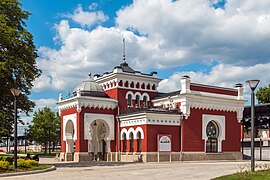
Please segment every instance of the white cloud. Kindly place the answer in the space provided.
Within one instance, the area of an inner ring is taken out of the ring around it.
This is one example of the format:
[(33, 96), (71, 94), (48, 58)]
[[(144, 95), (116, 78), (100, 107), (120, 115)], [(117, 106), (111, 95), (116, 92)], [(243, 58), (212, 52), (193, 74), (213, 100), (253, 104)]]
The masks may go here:
[(174, 52), (179, 51), (185, 52), (183, 56), (177, 56), (178, 64), (184, 63), (195, 62), (199, 60), (217, 60), (220, 62), (241, 65), (253, 65), (259, 63), (269, 62), (270, 52), (268, 48), (270, 45), (270, 28), (268, 28), (270, 24), (270, 12), (268, 7), (270, 7), (270, 0), (264, 0), (258, 1), (248, 0), (240, 1), (228, 0), (224, 10), (219, 8), (215, 9), (211, 6), (211, 2), (216, 3), (216, 0), (209, 1), (203, 0), (174, 1), (168, 0), (154, 0), (150, 1), (136, 0), (133, 4), (118, 11), (116, 21), (120, 27), (132, 29), (146, 35), (152, 41), (160, 40), (159, 50), (166, 52), (173, 50)]
[(39, 99), (33, 100), (36, 104), (36, 106), (34, 110), (34, 111), (40, 109), (44, 109), (42, 108), (47, 107), (49, 108), (53, 111), (56, 111), (57, 109), (56, 103), (57, 103), (56, 99), (50, 98), (48, 99)]
[[(99, 26), (91, 30), (71, 27), (68, 20), (62, 20), (56, 26), (56, 38), (60, 45), (59, 49), (44, 47), (39, 48), (38, 67), (43, 70), (43, 74), (34, 82), (34, 91), (41, 91), (46, 89), (61, 90), (72, 90), (89, 72), (93, 74), (111, 71), (113, 67), (121, 62), (122, 37), (126, 37), (126, 47), (127, 61), (134, 69), (143, 71), (153, 68), (164, 68), (191, 64), (202, 61), (207, 63), (214, 60), (222, 64), (214, 67), (209, 74), (198, 72), (189, 72), (199, 79), (205, 79), (207, 84), (225, 85), (253, 77), (249, 71), (256, 67), (263, 66), (269, 62), (270, 53), (269, 49), (270, 45), (270, 14), (270, 1), (266, 0), (256, 1), (250, 0), (240, 1), (228, 0), (224, 9), (214, 9), (210, 3), (216, 3), (220, 0), (207, 1), (203, 0), (173, 1), (169, 0), (154, 0), (150, 1), (136, 0), (131, 5), (124, 7), (117, 12), (116, 22), (118, 26), (109, 28)], [(98, 11), (92, 11), (97, 8), (97, 4), (91, 4), (88, 11), (84, 11), (79, 5), (70, 17), (76, 22), (80, 23), (83, 27), (106, 21), (106, 15), (98, 15)], [(177, 84), (170, 83), (177, 80), (166, 83), (167, 89), (172, 87), (176, 88)], [(224, 70), (228, 71), (222, 75), (218, 73)], [(161, 89), (166, 85), (164, 80)], [(258, 75), (262, 72), (257, 70)], [(174, 78), (177, 79), (177, 72)]]
[[(74, 10), (73, 14), (70, 14), (66, 16), (69, 17), (75, 22), (78, 23), (83, 27), (90, 27), (95, 24), (97, 23), (101, 23), (106, 21), (110, 18), (109, 17), (105, 15), (102, 11), (84, 11), (81, 5), (77, 5), (79, 6)], [(98, 5), (96, 3), (92, 3), (89, 7), (89, 10), (95, 10)]]
[(246, 80), (253, 79), (259, 79), (260, 83), (258, 87), (263, 87), (268, 86), (270, 81), (270, 77), (265, 75), (269, 73), (270, 66), (270, 62), (265, 64), (258, 64), (254, 66), (247, 67), (230, 65), (220, 64), (213, 67), (209, 73), (197, 72), (190, 71), (182, 72), (178, 72), (174, 74), (167, 79), (162, 80), (159, 84), (158, 90), (162, 92), (166, 92), (175, 91), (180, 89), (180, 80), (183, 75), (188, 75), (191, 77), (191, 81), (195, 83), (214, 85), (224, 87), (229, 87), (233, 88), (236, 83), (242, 83), (244, 86), (244, 95), (246, 100), (249, 100), (250, 93), (250, 89), (246, 83)]

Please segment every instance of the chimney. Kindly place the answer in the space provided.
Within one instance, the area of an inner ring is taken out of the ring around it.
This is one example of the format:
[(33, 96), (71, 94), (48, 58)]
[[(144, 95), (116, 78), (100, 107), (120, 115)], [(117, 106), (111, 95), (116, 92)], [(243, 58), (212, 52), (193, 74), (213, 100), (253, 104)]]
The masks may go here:
[(190, 87), (191, 81), (190, 77), (188, 75), (184, 75), (183, 77), (182, 75), (181, 82), (181, 89), (180, 94), (192, 93), (191, 92)]
[(239, 90), (238, 91), (238, 95), (237, 99), (240, 100), (244, 100), (243, 93), (243, 85), (241, 83), (237, 83), (236, 85), (235, 83), (235, 89)]

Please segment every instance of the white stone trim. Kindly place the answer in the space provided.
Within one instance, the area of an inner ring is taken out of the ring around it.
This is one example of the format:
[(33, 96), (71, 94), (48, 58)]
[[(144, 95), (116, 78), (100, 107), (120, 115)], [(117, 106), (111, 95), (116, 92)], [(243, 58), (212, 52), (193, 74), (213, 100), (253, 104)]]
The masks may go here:
[(121, 131), (120, 136), (121, 134), (120, 139), (121, 140), (123, 140), (123, 134), (125, 133), (126, 134), (126, 138), (128, 138), (127, 135), (127, 129), (125, 128), (124, 127)]
[(148, 93), (143, 93), (141, 97), (143, 98), (141, 99), (142, 101), (145, 95), (147, 97), (147, 101), (150, 101), (150, 97), (149, 97)]
[(120, 127), (126, 127), (144, 125), (161, 125), (176, 126), (180, 126), (180, 114), (165, 114), (147, 113), (138, 113), (140, 114), (136, 114), (120, 116)]
[(82, 107), (96, 108), (103, 109), (115, 109), (117, 106), (118, 101), (116, 99), (108, 98), (95, 97), (87, 96), (82, 96), (80, 97), (73, 97), (62, 101), (57, 103), (58, 107), (58, 108), (60, 111), (73, 108), (76, 108), (78, 112), (80, 112)]
[(135, 134), (134, 139), (138, 139), (137, 135), (139, 131), (141, 134), (141, 139), (144, 139), (144, 132), (142, 128), (141, 127), (137, 127), (135, 131)]
[(206, 133), (206, 129), (207, 125), (210, 121), (214, 121), (218, 126), (219, 130), (219, 134), (217, 140), (218, 138), (218, 152), (222, 152), (222, 141), (225, 140), (225, 134), (226, 136), (225, 127), (225, 116), (217, 115), (213, 115), (203, 114), (202, 117), (202, 139), (205, 140), (205, 153), (206, 151), (206, 142), (208, 138)]
[(127, 101), (128, 99), (128, 95), (131, 95), (133, 101), (135, 98), (135, 96), (132, 91), (128, 91), (126, 94), (125, 98), (126, 98)]
[(127, 134), (127, 140), (131, 139), (130, 138), (130, 133), (133, 133), (133, 139), (135, 139), (135, 132), (134, 127), (133, 129), (132, 127), (128, 129)]
[(91, 132), (91, 124), (96, 120), (100, 120), (104, 122), (105, 122), (106, 131), (109, 131), (108, 138), (107, 136), (106, 140), (114, 140), (114, 115), (102, 114), (88, 113), (84, 113), (84, 139), (87, 140), (91, 140), (92, 138), (89, 132), (89, 128)]
[(139, 100), (142, 100), (141, 93), (140, 92), (136, 92), (134, 95), (136, 101), (136, 96), (139, 96)]
[[(190, 108), (199, 109), (215, 110), (219, 111), (236, 112), (237, 112), (237, 118), (239, 123), (242, 119), (245, 100), (239, 100), (238, 96), (227, 95), (214, 93), (201, 92), (197, 91), (191, 91), (191, 93), (180, 94), (175, 96), (167, 97), (165, 97), (161, 99), (152, 100), (154, 106), (158, 106), (163, 105), (164, 107), (168, 107), (166, 106), (171, 103), (169, 99), (173, 100), (173, 104), (174, 103), (180, 102), (180, 107), (181, 111), (186, 118), (187, 119), (190, 115)], [(172, 106), (175, 107), (177, 106)]]
[[(149, 76), (140, 74), (138, 75), (122, 72), (114, 72), (97, 78), (94, 80), (101, 85), (103, 85), (107, 83), (108, 82), (115, 81), (113, 82), (120, 82), (122, 79), (123, 85), (124, 86), (119, 86), (118, 84), (115, 86), (103, 89), (106, 91), (109, 90), (116, 88), (119, 88), (131, 90), (138, 90), (152, 92), (157, 92), (158, 83), (162, 80), (153, 76)], [(140, 85), (145, 84), (145, 86), (146, 88), (148, 84), (150, 84), (150, 88), (149, 90), (145, 88), (146, 89), (142, 89), (141, 86), (138, 88), (136, 88), (136, 84), (139, 82)], [(129, 83), (129, 87), (125, 87), (124, 84), (127, 80)], [(130, 84), (133, 80), (134, 84), (134, 88), (132, 88), (131, 89)], [(155, 83), (156, 89), (152, 91), (152, 87)]]
[(66, 141), (66, 134), (65, 129), (66, 131), (66, 125), (69, 120), (71, 120), (73, 124), (74, 128), (74, 133), (73, 140), (77, 140), (77, 114), (76, 113), (72, 114), (63, 116), (63, 140)]

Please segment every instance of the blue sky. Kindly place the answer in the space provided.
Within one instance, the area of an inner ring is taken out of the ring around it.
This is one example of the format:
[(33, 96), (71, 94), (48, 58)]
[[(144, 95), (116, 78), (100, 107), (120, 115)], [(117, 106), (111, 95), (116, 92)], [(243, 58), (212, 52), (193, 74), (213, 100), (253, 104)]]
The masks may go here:
[[(40, 78), (36, 79), (30, 98), (37, 103), (36, 109), (48, 106), (57, 111), (56, 104), (59, 93), (63, 93), (63, 97), (67, 97), (68, 92), (73, 90), (76, 85), (88, 76), (89, 71), (93, 74), (111, 71), (113, 67), (121, 63), (122, 37), (126, 37), (126, 49), (127, 61), (134, 69), (146, 72), (157, 71), (160, 78), (164, 79), (159, 85), (159, 90), (164, 92), (177, 90), (180, 86), (180, 77), (185, 74), (191, 75), (192, 82), (229, 87), (239, 82), (245, 84), (246, 79), (261, 78), (260, 86), (265, 86), (269, 84), (270, 77), (266, 76), (270, 68), (270, 50), (270, 13), (268, 8), (270, 4), (269, 0), (262, 0), (258, 2), (251, 0), (236, 1), (232, 0), (181, 0), (177, 1), (165, 0), (100, 0), (96, 1), (78, 0), (57, 0), (53, 1), (43, 0), (32, 1), (28, 0), (21, 0), (22, 8), (32, 13), (27, 23), (28, 30), (34, 35), (34, 39), (38, 52), (37, 65), (43, 72)], [(249, 91), (246, 87), (244, 96), (248, 99)], [(32, 117), (25, 117), (29, 122)]]

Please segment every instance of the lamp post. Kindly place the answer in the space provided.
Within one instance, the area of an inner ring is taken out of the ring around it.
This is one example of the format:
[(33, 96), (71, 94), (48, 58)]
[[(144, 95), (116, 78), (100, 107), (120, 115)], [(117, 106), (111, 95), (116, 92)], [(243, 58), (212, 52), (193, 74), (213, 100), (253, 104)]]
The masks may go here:
[(255, 160), (254, 159), (254, 116), (255, 112), (254, 114), (255, 100), (255, 96), (254, 92), (256, 88), (260, 81), (261, 80), (250, 80), (246, 81), (249, 85), (252, 92), (251, 93), (251, 171), (254, 171)]
[(51, 154), (51, 147), (50, 149), (51, 145), (51, 141), (50, 132), (51, 125), (49, 123), (48, 126), (49, 133), (48, 133), (49, 147), (49, 154)]
[(21, 92), (21, 90), (15, 89), (14, 88), (10, 89), (11, 92), (14, 97), (14, 168), (16, 171), (17, 167), (17, 98), (15, 97), (19, 96), (19, 95)]

